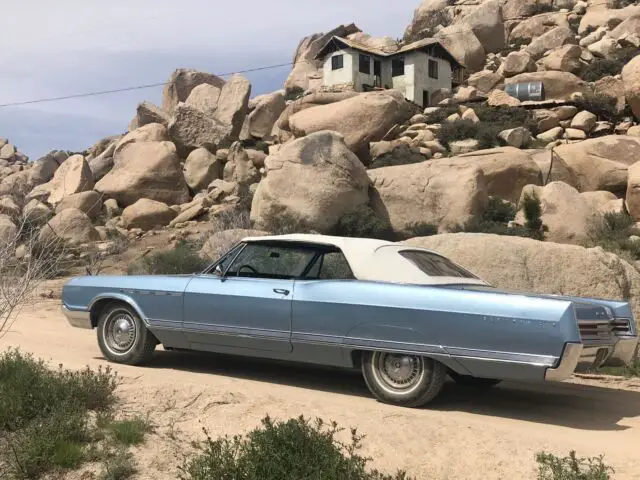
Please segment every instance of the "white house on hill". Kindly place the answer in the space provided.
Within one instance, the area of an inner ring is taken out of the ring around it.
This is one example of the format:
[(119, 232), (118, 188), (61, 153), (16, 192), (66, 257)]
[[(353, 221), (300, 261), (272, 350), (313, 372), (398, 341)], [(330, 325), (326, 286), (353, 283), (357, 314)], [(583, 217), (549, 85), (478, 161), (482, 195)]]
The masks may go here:
[(397, 89), (403, 91), (406, 99), (425, 107), (430, 105), (431, 94), (440, 89), (451, 89), (462, 83), (464, 68), (437, 39), (428, 38), (404, 46), (374, 47), (334, 35), (318, 54), (316, 58), (324, 60), (323, 75), (323, 84), (324, 88), (363, 91), (378, 89)]

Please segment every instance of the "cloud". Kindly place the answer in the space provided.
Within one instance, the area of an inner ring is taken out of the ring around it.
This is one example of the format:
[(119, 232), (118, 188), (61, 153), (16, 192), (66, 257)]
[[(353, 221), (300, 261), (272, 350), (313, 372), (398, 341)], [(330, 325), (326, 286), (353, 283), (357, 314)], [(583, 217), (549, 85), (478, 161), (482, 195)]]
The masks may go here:
[[(111, 0), (107, 2), (80, 0), (65, 0), (63, 9), (60, 2), (7, 0), (3, 5), (3, 27), (0, 31), (0, 104), (162, 82), (178, 67), (195, 68), (215, 73), (235, 71), (290, 61), (299, 39), (311, 33), (330, 29), (339, 24), (354, 22), (369, 34), (399, 37), (410, 19), (418, 0), (349, 0), (325, 0), (321, 2), (295, 2), (291, 0), (224, 2), (205, 0)], [(136, 104), (143, 100), (160, 101), (161, 88), (0, 109), (0, 135), (8, 138), (34, 159), (52, 148), (79, 150), (87, 147), (102, 137), (123, 131), (134, 114)], [(252, 82), (254, 95), (281, 88), (289, 68), (280, 68), (246, 75)]]

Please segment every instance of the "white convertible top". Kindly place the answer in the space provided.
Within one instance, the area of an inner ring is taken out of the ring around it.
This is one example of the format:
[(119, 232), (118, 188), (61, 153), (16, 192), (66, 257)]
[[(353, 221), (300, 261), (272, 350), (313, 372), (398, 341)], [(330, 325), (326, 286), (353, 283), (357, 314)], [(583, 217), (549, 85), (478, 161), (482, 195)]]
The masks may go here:
[(253, 243), (276, 241), (332, 246), (340, 249), (348, 262), (355, 277), (359, 280), (428, 285), (466, 284), (477, 285), (489, 285), (479, 278), (467, 278), (443, 276), (431, 276), (425, 273), (413, 262), (398, 253), (402, 251), (422, 251), (446, 258), (437, 252), (404, 244), (372, 239), (330, 236), (314, 234), (291, 234), (285, 235), (250, 237), (244, 238), (242, 242)]

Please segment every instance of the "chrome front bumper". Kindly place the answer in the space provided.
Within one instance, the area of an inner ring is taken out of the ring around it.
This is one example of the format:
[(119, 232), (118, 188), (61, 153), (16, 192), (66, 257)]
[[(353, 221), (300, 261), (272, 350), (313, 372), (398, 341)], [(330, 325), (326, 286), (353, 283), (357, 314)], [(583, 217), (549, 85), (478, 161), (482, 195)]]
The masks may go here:
[(81, 310), (72, 310), (68, 309), (65, 305), (62, 305), (61, 309), (68, 321), (73, 327), (87, 329), (91, 329), (93, 328), (90, 317), (90, 312)]
[(620, 337), (616, 343), (612, 345), (587, 345), (575, 343), (567, 343), (557, 366), (548, 368), (545, 373), (545, 380), (552, 381), (562, 381), (568, 378), (575, 372), (586, 371), (591, 368), (598, 368), (604, 366), (622, 366), (631, 362), (635, 354), (638, 343), (638, 336), (627, 336)]

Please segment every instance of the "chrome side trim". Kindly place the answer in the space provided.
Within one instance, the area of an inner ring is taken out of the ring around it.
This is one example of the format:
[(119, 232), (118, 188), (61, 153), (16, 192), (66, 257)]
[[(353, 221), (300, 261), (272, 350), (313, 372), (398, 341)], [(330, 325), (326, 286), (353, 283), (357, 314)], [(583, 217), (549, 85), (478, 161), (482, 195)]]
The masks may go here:
[(545, 376), (545, 380), (550, 381), (562, 381), (568, 378), (572, 375), (578, 364), (583, 348), (583, 344), (572, 343), (568, 343), (565, 347), (557, 367), (551, 367), (546, 369)]
[(80, 310), (72, 310), (68, 309), (65, 305), (62, 305), (61, 309), (68, 321), (73, 327), (85, 329), (93, 329), (91, 322), (90, 315), (90, 311)]

